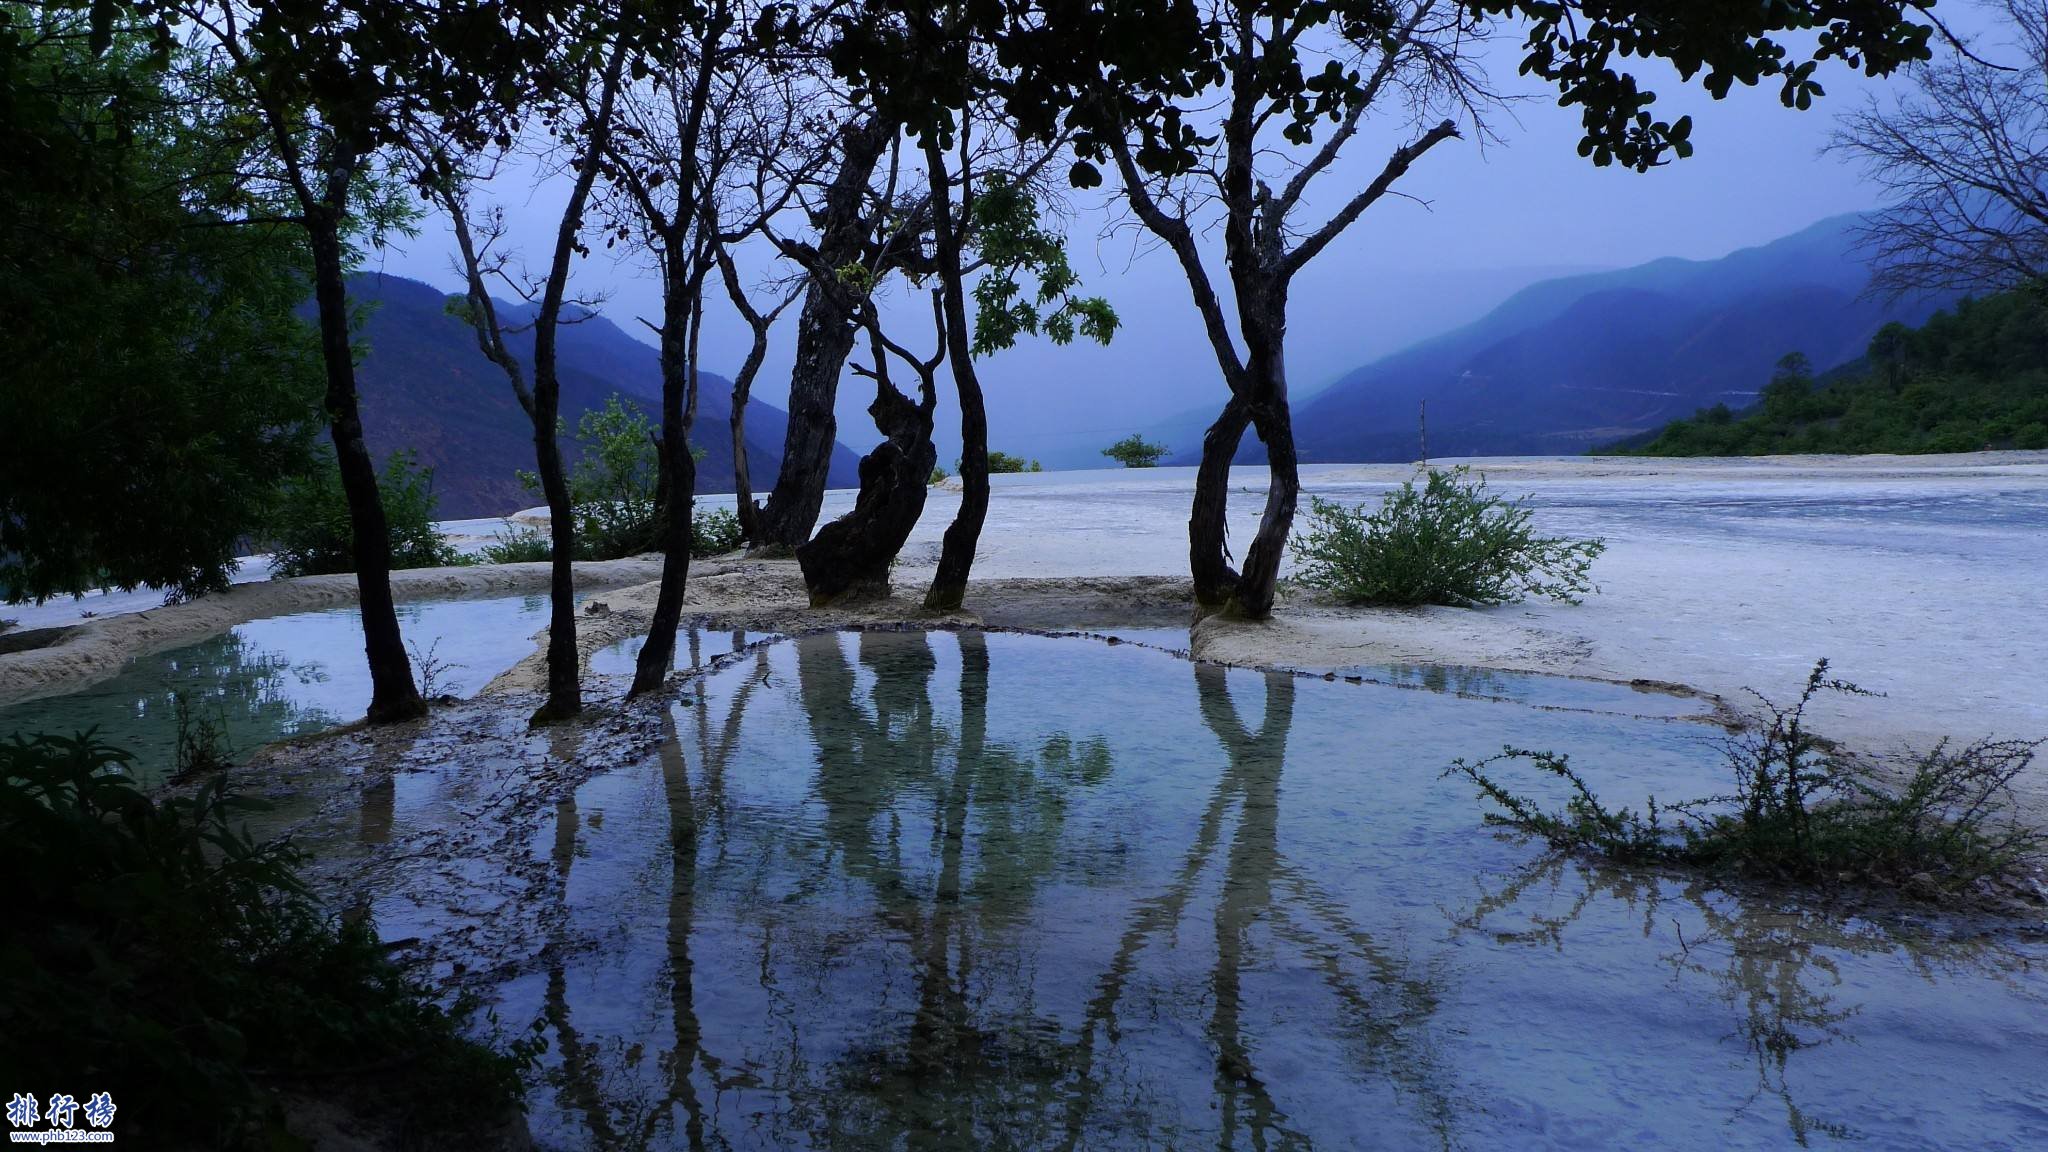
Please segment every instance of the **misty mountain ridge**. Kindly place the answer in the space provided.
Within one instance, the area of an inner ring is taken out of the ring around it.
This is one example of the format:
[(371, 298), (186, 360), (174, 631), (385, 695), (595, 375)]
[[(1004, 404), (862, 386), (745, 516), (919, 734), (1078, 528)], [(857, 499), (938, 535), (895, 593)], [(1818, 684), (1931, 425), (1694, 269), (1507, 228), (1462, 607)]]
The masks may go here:
[[(357, 339), (367, 348), (357, 371), (366, 439), (376, 459), (403, 447), (417, 452), (420, 463), (433, 469), (439, 516), (452, 519), (504, 514), (540, 501), (518, 481), (517, 472), (535, 467), (531, 425), (502, 371), (481, 353), (472, 328), (446, 311), (447, 293), (429, 285), (389, 274), (363, 273), (349, 278), (351, 300), (363, 306), (364, 323)], [(560, 412), (572, 438), (580, 417), (616, 394), (638, 405), (658, 424), (660, 381), (657, 351), (600, 314), (592, 313), (559, 328)], [(698, 493), (731, 493), (735, 475), (730, 431), (731, 381), (714, 373), (701, 372), (698, 411), (690, 442), (705, 453), (698, 466)], [(748, 406), (746, 436), (750, 473), (761, 494), (774, 482), (788, 421), (786, 412), (755, 399)], [(828, 483), (838, 487), (857, 483), (857, 457), (843, 446), (836, 446)], [(509, 323), (532, 315), (531, 305), (500, 305)], [(522, 334), (509, 342), (524, 361), (530, 350), (530, 336)], [(563, 446), (573, 463), (576, 448), (571, 438)]]
[[(1854, 360), (1886, 321), (1920, 323), (1944, 300), (1890, 302), (1864, 297), (1870, 274), (1854, 244), (1855, 214), (1830, 218), (1779, 240), (1710, 260), (1663, 258), (1635, 267), (1550, 279), (1521, 290), (1477, 321), (1360, 367), (1295, 406), (1294, 427), (1302, 462), (1400, 461), (1418, 458), (1425, 421), (1429, 456), (1574, 454), (1655, 428), (1718, 402), (1737, 408), (1751, 404), (1783, 354), (1797, 351), (1823, 367)], [(1199, 458), (1199, 432), (1189, 439), (1182, 424), (1174, 462), (1191, 464)], [(1263, 446), (1248, 435), (1238, 462), (1263, 461)]]

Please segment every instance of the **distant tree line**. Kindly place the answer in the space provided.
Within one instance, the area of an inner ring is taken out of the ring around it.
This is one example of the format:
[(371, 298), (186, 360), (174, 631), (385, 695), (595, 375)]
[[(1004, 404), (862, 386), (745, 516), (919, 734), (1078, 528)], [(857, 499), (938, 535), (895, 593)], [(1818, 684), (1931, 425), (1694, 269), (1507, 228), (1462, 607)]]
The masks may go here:
[(2048, 296), (2021, 290), (1963, 304), (1935, 316), (1918, 330), (1894, 323), (1879, 331), (1862, 359), (1817, 378), (1804, 355), (1787, 355), (1755, 405), (1739, 412), (1722, 403), (1665, 426), (1646, 442), (1619, 447), (1619, 452), (1656, 456), (1704, 456), (1797, 453), (1937, 453), (2006, 448), (2048, 449)]

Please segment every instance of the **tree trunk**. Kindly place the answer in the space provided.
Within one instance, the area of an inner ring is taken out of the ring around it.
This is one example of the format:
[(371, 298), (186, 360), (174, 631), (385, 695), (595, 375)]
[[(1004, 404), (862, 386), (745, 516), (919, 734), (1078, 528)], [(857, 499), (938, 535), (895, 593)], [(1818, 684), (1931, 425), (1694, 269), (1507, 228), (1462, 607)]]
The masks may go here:
[(854, 510), (822, 527), (815, 537), (796, 550), (813, 607), (851, 599), (888, 596), (890, 589), (889, 569), (922, 514), (936, 457), (931, 406), (919, 406), (883, 379), (869, 411), (887, 439), (860, 461), (861, 486)]
[(761, 548), (792, 550), (807, 540), (821, 508), (836, 438), (835, 391), (856, 337), (860, 297), (832, 280), (833, 270), (857, 259), (872, 231), (865, 204), (868, 185), (893, 133), (893, 126), (872, 120), (847, 127), (840, 166), (825, 196), (817, 247), (809, 262), (811, 279), (799, 319), (795, 365), (792, 371), (787, 432), (778, 477), (760, 514)]
[(556, 370), (554, 325), (542, 324), (536, 326), (532, 427), (538, 472), (549, 512), (551, 546), (550, 603), (547, 655), (547, 700), (531, 719), (535, 725), (572, 717), (581, 711), (579, 661), (576, 638), (573, 563), (576, 549), (573, 505), (557, 437), (560, 386)]
[(1205, 434), (1189, 523), (1190, 567), (1198, 609), (1206, 612), (1223, 608), (1237, 590), (1240, 574), (1230, 566), (1227, 536), (1227, 507), (1230, 466), (1250, 419), (1243, 402), (1234, 394), (1220, 415)]
[(324, 403), (350, 518), (353, 555), (372, 691), (367, 717), (370, 723), (394, 722), (425, 715), (426, 706), (417, 689), (398, 624), (390, 582), (391, 559), (388, 523), (381, 505), (375, 469), (365, 443), (359, 409), (344, 276), (344, 258), (337, 219), (331, 211), (308, 211), (308, 229), (314, 265), (316, 301), (327, 384)]
[(1243, 568), (1229, 609), (1249, 619), (1263, 619), (1270, 615), (1274, 600), (1278, 574), (1299, 497), (1298, 463), (1284, 386), (1276, 398), (1254, 409), (1253, 423), (1265, 445), (1269, 469), (1269, 489), (1260, 524), (1245, 555)]
[(753, 497), (745, 432), (745, 419), (752, 383), (768, 351), (768, 333), (766, 327), (756, 327), (749, 353), (734, 381), (730, 421), (733, 455), (737, 518), (743, 544), (752, 547), (762, 544), (761, 511)]
[(667, 265), (661, 338), (662, 410), (661, 453), (670, 482), (667, 501), (660, 509), (660, 535), (664, 556), (663, 571), (646, 642), (638, 655), (629, 697), (660, 688), (671, 669), (691, 558), (691, 526), (696, 466), (687, 441), (695, 412), (695, 307), (698, 300), (677, 244), (670, 243), (664, 258)]
[(951, 183), (944, 159), (935, 142), (925, 145), (949, 359), (958, 394), (962, 421), (962, 452), (960, 472), (963, 491), (961, 508), (944, 534), (941, 559), (923, 605), (930, 611), (956, 611), (962, 604), (990, 497), (986, 409), (973, 361), (964, 298), (962, 239), (953, 219)]

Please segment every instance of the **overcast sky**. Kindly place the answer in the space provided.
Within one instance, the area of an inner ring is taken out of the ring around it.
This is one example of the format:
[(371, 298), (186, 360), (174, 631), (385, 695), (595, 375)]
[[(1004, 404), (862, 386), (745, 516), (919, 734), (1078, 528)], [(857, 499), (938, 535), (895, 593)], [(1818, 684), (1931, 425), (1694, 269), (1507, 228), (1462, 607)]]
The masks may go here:
[[(1529, 282), (1561, 273), (1630, 265), (1665, 256), (1712, 258), (1793, 232), (1825, 217), (1870, 208), (1874, 198), (1851, 165), (1822, 153), (1836, 116), (1883, 86), (1837, 66), (1822, 74), (1828, 95), (1805, 113), (1781, 107), (1775, 88), (1737, 89), (1720, 102), (1671, 75), (1650, 76), (1660, 118), (1693, 115), (1695, 156), (1648, 173), (1597, 168), (1577, 155), (1578, 117), (1514, 75), (1519, 54), (1510, 40), (1488, 49), (1489, 72), (1503, 91), (1534, 95), (1492, 116), (1500, 143), (1448, 140), (1421, 159), (1396, 187), (1410, 199), (1388, 197), (1373, 207), (1295, 281), (1289, 327), (1289, 371), (1297, 395), (1314, 391), (1357, 365), (1477, 317)], [(1044, 458), (1048, 466), (1083, 466), (1110, 440), (1188, 409), (1220, 406), (1224, 392), (1177, 263), (1130, 228), (1107, 228), (1120, 214), (1107, 196), (1089, 192), (1072, 202), (1068, 247), (1089, 289), (1108, 296), (1124, 323), (1111, 347), (1057, 347), (1035, 340), (981, 362), (994, 447)], [(647, 266), (600, 250), (575, 268), (576, 291), (607, 293), (606, 314), (643, 340), (652, 337), (636, 318), (659, 316), (659, 285)], [(514, 174), (493, 186), (536, 265), (559, 208), (559, 182), (533, 183)], [(1408, 129), (1390, 122), (1359, 134), (1340, 164), (1322, 177), (1311, 218), (1371, 177)], [(446, 224), (429, 218), (418, 236), (370, 259), (371, 267), (456, 289)], [(744, 356), (748, 333), (735, 316), (721, 310), (707, 323), (704, 367), (729, 374)], [(864, 410), (873, 386), (849, 377), (840, 389), (840, 439), (860, 451), (877, 439)], [(779, 406), (785, 402), (795, 323), (789, 310), (753, 394)], [(939, 420), (941, 461), (957, 455), (957, 409), (942, 399)], [(911, 347), (929, 346), (929, 326), (914, 320), (901, 326)], [(1952, 26), (1972, 11), (1943, 9)]]

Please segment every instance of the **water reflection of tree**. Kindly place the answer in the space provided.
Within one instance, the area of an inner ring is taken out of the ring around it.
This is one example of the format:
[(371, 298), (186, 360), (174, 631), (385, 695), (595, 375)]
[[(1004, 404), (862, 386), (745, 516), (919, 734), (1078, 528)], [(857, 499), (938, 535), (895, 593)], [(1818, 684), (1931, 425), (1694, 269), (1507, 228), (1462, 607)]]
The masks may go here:
[[(549, 857), (556, 907), (546, 921), (550, 927), (542, 1011), (560, 1064), (552, 1075), (562, 1105), (578, 1114), (596, 1146), (608, 1149), (671, 1146), (675, 1134), (693, 1150), (727, 1143), (707, 1130), (707, 1110), (693, 1079), (700, 1069), (716, 1089), (725, 1085), (721, 1063), (705, 1047), (695, 1002), (693, 949), (700, 846), (704, 827), (724, 812), (724, 774), (750, 694), (767, 676), (767, 651), (757, 651), (756, 675), (743, 682), (730, 707), (721, 733), (714, 739), (706, 700), (700, 690), (684, 701), (696, 714), (700, 758), (706, 767), (701, 787), (693, 787), (673, 713), (665, 719), (666, 736), (658, 751), (671, 862), (666, 935), (668, 963), (664, 974), (673, 1046), (656, 1058), (661, 1086), (658, 1100), (637, 1089), (630, 1070), (641, 1058), (640, 1048), (586, 1038), (575, 1023), (569, 986), (570, 966), (576, 949), (570, 935), (569, 885), (584, 822), (574, 791), (558, 802)], [(550, 730), (554, 754), (565, 761), (576, 757), (571, 728)], [(687, 642), (688, 668), (704, 669), (701, 632), (692, 628)], [(680, 1133), (673, 1130), (672, 1118), (677, 1107), (683, 1112)], [(743, 647), (743, 633), (733, 632), (732, 650)]]
[(175, 766), (177, 705), (182, 698), (192, 718), (218, 724), (236, 750), (245, 751), (267, 742), (333, 724), (332, 716), (299, 704), (289, 685), (324, 677), (315, 665), (295, 665), (288, 659), (230, 632), (142, 660), (100, 688), (23, 704), (0, 712), (0, 731), (75, 733), (88, 728), (137, 752), (140, 770), (152, 779), (170, 773)]
[[(1239, 718), (1229, 673), (1203, 665), (1194, 670), (1200, 716), (1225, 755), (1186, 854), (1159, 892), (1135, 904), (1077, 1019), (1038, 1005), (1037, 956), (1014, 929), (1037, 914), (1048, 882), (1117, 884), (1123, 829), (1071, 824), (1078, 793), (1113, 773), (1106, 742), (1055, 734), (1027, 752), (990, 735), (990, 644), (980, 632), (959, 633), (958, 711), (934, 685), (942, 662), (923, 633), (862, 633), (853, 657), (839, 634), (793, 640), (800, 704), (817, 754), (810, 792), (818, 818), (805, 830), (781, 810), (734, 818), (725, 795), (750, 697), (773, 684), (766, 651), (716, 706), (703, 690), (689, 693), (695, 740), (668, 742), (660, 758), (673, 858), (666, 938), (672, 1049), (653, 1056), (659, 1084), (651, 1097), (619, 1083), (640, 1052), (607, 1052), (575, 1031), (562, 942), (549, 968), (546, 1007), (560, 1058), (561, 1100), (600, 1147), (728, 1147), (732, 1142), (833, 1147), (1088, 1147), (1157, 1115), (1168, 1140), (1180, 1141), (1162, 1104), (1203, 1116), (1202, 1088), (1161, 1079), (1126, 1082), (1134, 1059), (1119, 1048), (1131, 986), (1179, 968), (1148, 963), (1146, 953), (1214, 927), (1201, 994), (1214, 1065), (1207, 1091), (1220, 1147), (1307, 1147), (1311, 1133), (1274, 1098), (1278, 1085), (1260, 1065), (1261, 1022), (1245, 986), (1257, 949), (1293, 948), (1329, 995), (1331, 1027), (1357, 1073), (1373, 1073), (1419, 1104), (1424, 1123), (1449, 1144), (1453, 1110), (1422, 1028), (1436, 1005), (1435, 986), (1349, 919), (1345, 906), (1281, 851), (1281, 778), (1297, 687), (1290, 676), (1268, 677), (1258, 727)], [(699, 899), (709, 893), (764, 912), (749, 928), (760, 952), (751, 963), (768, 1004), (764, 1027), (707, 1037), (698, 998), (721, 995), (699, 967)], [(558, 815), (554, 859), (565, 891), (578, 828), (573, 798)], [(853, 922), (805, 919), (795, 928), (771, 908), (822, 905)], [(851, 988), (865, 999), (820, 1005), (814, 997)], [(1216, 891), (1212, 926), (1187, 923)]]
[[(2022, 970), (2028, 962), (1987, 936), (1935, 939), (1875, 917), (1857, 917), (1814, 907), (1791, 896), (1758, 891), (1731, 891), (1697, 878), (1593, 865), (1553, 852), (1509, 876), (1454, 921), (1457, 931), (1481, 933), (1499, 943), (1522, 943), (1564, 950), (1570, 929), (1603, 901), (1627, 907), (1643, 939), (1675, 938), (1663, 958), (1679, 990), (1692, 981), (1705, 981), (1734, 1014), (1734, 1035), (1741, 1040), (1754, 1068), (1755, 1086), (1738, 1111), (1769, 1098), (1783, 1109), (1789, 1134), (1803, 1148), (1816, 1135), (1852, 1140), (1857, 1134), (1849, 1124), (1819, 1116), (1795, 1098), (1787, 1072), (1798, 1053), (1855, 1040), (1851, 1026), (1861, 1006), (1839, 1000), (1845, 987), (1839, 959), (1899, 953), (1928, 981), (1956, 971)], [(1500, 929), (1492, 922), (1545, 895), (1567, 895), (1570, 903), (1558, 914), (1523, 913), (1528, 929)], [(1679, 927), (1681, 917), (1696, 919), (1693, 931)]]
[(1209, 1036), (1217, 1055), (1213, 1086), (1219, 1113), (1221, 1147), (1304, 1147), (1309, 1136), (1290, 1126), (1258, 1066), (1244, 1011), (1242, 975), (1255, 926), (1264, 923), (1275, 937), (1300, 946), (1338, 1005), (1338, 1019), (1358, 1071), (1377, 1070), (1416, 1094), (1428, 1124), (1443, 1144), (1451, 1143), (1453, 1111), (1420, 1028), (1437, 1004), (1433, 984), (1407, 975), (1407, 965), (1349, 919), (1338, 902), (1279, 850), (1280, 779), (1294, 710), (1296, 679), (1286, 674), (1265, 675), (1264, 715), (1257, 730), (1246, 726), (1230, 693), (1230, 673), (1219, 665), (1193, 665), (1203, 721), (1225, 751), (1229, 763), (1211, 791), (1195, 837), (1170, 885), (1138, 907), (1090, 1003), (1078, 1046), (1084, 1090), (1073, 1098), (1067, 1119), (1065, 1148), (1085, 1147), (1087, 1115), (1104, 1086), (1095, 1071), (1102, 1042), (1114, 1043), (1120, 1030), (1116, 1013), (1146, 945), (1159, 937), (1175, 936), (1222, 843), (1224, 826), (1234, 806), (1238, 817), (1222, 867), (1222, 895), (1215, 914)]
[[(782, 1070), (792, 1109), (781, 1125), (834, 1147), (1038, 1146), (1052, 1130), (1052, 1107), (1069, 1064), (1057, 1021), (1036, 1010), (1027, 994), (1005, 1014), (987, 1011), (986, 969), (1018, 957), (982, 945), (988, 933), (1029, 911), (1041, 883), (1056, 871), (1071, 791), (1101, 780), (1111, 770), (1105, 744), (1055, 736), (1033, 756), (988, 739), (989, 655), (985, 635), (961, 632), (958, 732), (948, 732), (931, 697), (937, 658), (923, 634), (865, 633), (859, 639), (859, 664), (873, 679), (866, 701), (836, 636), (807, 637), (797, 643), (803, 702), (820, 756), (815, 788), (825, 808), (825, 839), (840, 855), (842, 870), (871, 891), (879, 923), (908, 956), (914, 981), (909, 1025), (850, 1046), (805, 1090), (794, 1067)], [(926, 835), (936, 867), (922, 874), (902, 849), (905, 837)]]

